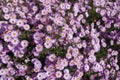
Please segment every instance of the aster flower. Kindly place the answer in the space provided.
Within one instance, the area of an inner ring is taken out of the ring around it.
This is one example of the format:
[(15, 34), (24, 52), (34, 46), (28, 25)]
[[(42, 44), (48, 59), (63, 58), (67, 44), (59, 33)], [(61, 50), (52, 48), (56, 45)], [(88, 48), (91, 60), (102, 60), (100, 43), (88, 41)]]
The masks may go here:
[(0, 44), (0, 53), (3, 49), (3, 46), (4, 45)]
[(7, 34), (5, 34), (4, 37), (4, 41), (9, 42), (11, 41), (11, 36), (10, 36)]
[(14, 45), (18, 45), (20, 41), (19, 40), (18, 38), (13, 38), (11, 41), (12, 44)]
[(22, 40), (21, 42), (21, 46), (24, 48), (26, 48), (27, 47), (29, 42), (26, 40)]
[(111, 79), (115, 80), (119, 80), (119, 58), (120, 60), (119, 53), (119, 46), (120, 42), (119, 37), (119, 28), (120, 23), (119, 22), (120, 16), (119, 12), (120, 8), (119, 1), (101, 0), (70, 0), (25, 0), (27, 1), (21, 0), (1, 0), (0, 3), (0, 54), (0, 80), (53, 80), (57, 79), (64, 80), (70, 80), (93, 79), (93, 80), (99, 77), (100, 80), (107, 80)]
[(16, 26), (17, 25), (18, 27), (22, 27), (24, 24), (23, 20), (17, 20)]
[(62, 72), (60, 71), (56, 71), (55, 75), (56, 77), (57, 78), (61, 78), (62, 76)]
[(71, 75), (69, 73), (65, 73), (63, 76), (64, 79), (67, 80), (71, 79)]
[(43, 72), (37, 74), (37, 79), (40, 80), (47, 78), (46, 77), (45, 73)]
[(43, 46), (40, 44), (38, 44), (38, 46), (37, 44), (35, 48), (37, 52), (41, 52), (43, 50)]
[(50, 41), (46, 41), (44, 44), (45, 48), (49, 49), (50, 48), (52, 47), (52, 43)]
[(55, 54), (50, 54), (52, 55), (49, 55), (48, 59), (52, 62), (55, 60), (56, 56)]
[(24, 29), (28, 31), (30, 28), (31, 27), (27, 24), (26, 23), (23, 27)]
[(12, 31), (11, 33), (11, 37), (18, 37), (18, 32), (16, 31)]

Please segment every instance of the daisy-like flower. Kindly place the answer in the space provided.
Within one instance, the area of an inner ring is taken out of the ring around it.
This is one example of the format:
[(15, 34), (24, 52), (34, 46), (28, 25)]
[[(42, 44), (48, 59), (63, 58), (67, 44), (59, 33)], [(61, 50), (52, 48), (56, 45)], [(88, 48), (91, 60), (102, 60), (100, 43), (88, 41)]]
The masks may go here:
[(64, 72), (65, 73), (69, 73), (70, 72), (69, 69), (64, 69), (63, 73)]
[(55, 60), (56, 56), (55, 54), (49, 54), (51, 55), (47, 58), (52, 62)]
[(42, 15), (47, 15), (48, 13), (46, 9), (43, 9), (41, 12)]
[(74, 66), (75, 64), (74, 60), (70, 60), (69, 65), (70, 66)]
[(88, 58), (89, 62), (91, 62), (92, 63), (96, 61), (96, 59), (95, 55), (90, 55)]
[(73, 7), (74, 15), (75, 16), (77, 16), (79, 11), (79, 8), (78, 3), (75, 3)]
[(25, 76), (26, 78), (26, 80), (34, 80), (29, 76)]
[(65, 8), (69, 10), (71, 7), (71, 5), (67, 3), (65, 4)]
[(16, 31), (12, 31), (11, 33), (11, 37), (18, 37), (18, 32)]
[(0, 53), (3, 49), (3, 46), (0, 42)]
[(18, 38), (13, 38), (11, 41), (12, 44), (14, 45), (18, 45), (20, 41), (19, 40)]
[(66, 9), (66, 5), (63, 3), (61, 3), (60, 6), (61, 9), (65, 10)]
[(9, 11), (10, 10), (6, 7), (2, 7), (2, 9), (4, 13), (8, 13)]
[(24, 24), (23, 20), (17, 20), (16, 26), (17, 25), (18, 27), (22, 27)]
[(73, 57), (77, 57), (79, 53), (79, 49), (78, 48), (74, 48), (72, 54)]
[(46, 42), (51, 42), (52, 40), (50, 36), (46, 36), (45, 38)]
[(11, 24), (15, 24), (17, 20), (15, 19), (11, 19), (9, 21)]
[(29, 42), (26, 40), (22, 40), (21, 43), (20, 43), (23, 48), (26, 48), (28, 46)]
[(47, 27), (46, 25), (46, 29), (49, 33), (49, 31), (52, 31), (52, 26), (48, 25)]
[(43, 72), (41, 72), (37, 74), (37, 78), (38, 80), (42, 80), (46, 78), (46, 74)]
[(66, 56), (67, 59), (71, 59), (72, 58), (72, 54), (71, 53), (67, 53)]
[(39, 24), (38, 27), (38, 29), (43, 29), (44, 26), (41, 24)]
[(63, 59), (62, 61), (62, 65), (65, 67), (69, 66), (68, 65), (68, 60), (67, 59)]
[(99, 72), (103, 71), (103, 67), (98, 63), (95, 63), (92, 68), (95, 72)]
[(88, 64), (85, 64), (84, 69), (85, 71), (89, 71), (90, 68)]
[(82, 15), (81, 13), (77, 18), (78, 21), (81, 21), (84, 17), (83, 13)]
[(66, 80), (70, 80), (71, 79), (71, 75), (69, 73), (65, 73), (63, 76), (64, 79)]
[(5, 34), (4, 37), (4, 41), (9, 42), (11, 41), (11, 36), (9, 34)]
[(41, 52), (43, 50), (43, 46), (40, 44), (38, 44), (38, 46), (37, 44), (35, 48), (37, 52)]
[(30, 25), (26, 24), (22, 27), (27, 31), (30, 29)]
[(8, 80), (15, 80), (14, 77), (8, 77)]
[[(36, 20), (40, 20), (40, 14), (39, 13), (35, 15), (35, 18)], [(31, 17), (31, 16), (30, 15), (30, 17)]]
[(65, 32), (61, 32), (60, 35), (62, 38), (66, 37), (66, 33)]
[(47, 40), (44, 44), (45, 48), (47, 48), (48, 49), (52, 47), (52, 42), (48, 41)]
[(10, 15), (8, 14), (4, 14), (4, 19), (8, 20), (9, 18), (10, 20)]
[(36, 40), (40, 40), (40, 34), (41, 33), (37, 32), (33, 34), (33, 38)]
[(38, 9), (38, 7), (37, 6), (33, 6), (32, 9), (35, 13)]
[(1, 58), (3, 63), (6, 63), (4, 64), (8, 63), (9, 59), (10, 61), (10, 57), (7, 55), (6, 55)]
[(62, 72), (60, 71), (56, 71), (55, 75), (56, 77), (57, 78), (61, 78), (62, 76)]
[(8, 74), (8, 70), (6, 69), (0, 69), (0, 75), (2, 76), (6, 76), (4, 75)]

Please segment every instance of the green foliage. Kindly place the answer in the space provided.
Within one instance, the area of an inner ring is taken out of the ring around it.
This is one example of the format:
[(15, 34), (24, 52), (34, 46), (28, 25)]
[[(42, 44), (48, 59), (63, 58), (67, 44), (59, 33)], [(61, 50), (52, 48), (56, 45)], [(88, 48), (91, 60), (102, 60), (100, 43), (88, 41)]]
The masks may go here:
[(73, 67), (69, 67), (71, 66), (67, 67), (72, 75), (73, 73), (74, 75), (76, 68), (75, 70), (75, 66)]
[(63, 47), (55, 46), (57, 47), (53, 47), (49, 49), (45, 49), (39, 54), (41, 55), (45, 53), (52, 53), (56, 54), (56, 56), (64, 57), (65, 55), (65, 51)]
[(16, 80), (26, 80), (24, 76), (19, 76), (14, 79)]
[(28, 38), (29, 32), (27, 31), (23, 31), (22, 34), (19, 39), (21, 40), (28, 39), (30, 38)]
[(84, 73), (83, 79), (86, 80), (90, 80), (91, 73), (92, 74), (94, 73), (92, 72), (88, 71), (90, 72)]
[(92, 8), (92, 9), (88, 11), (89, 17), (86, 19), (89, 24), (92, 24), (90, 23), (94, 22), (94, 20), (98, 20), (102, 18), (100, 14), (96, 12), (95, 8)]
[(43, 50), (42, 54), (41, 52), (38, 58), (41, 62), (42, 64), (42, 68), (43, 70), (43, 66), (45, 65), (45, 63), (46, 56)]
[(100, 59), (106, 57), (107, 55), (107, 49), (105, 48), (101, 48), (99, 52), (95, 53), (97, 61), (100, 61)]
[(79, 0), (68, 0), (69, 2), (74, 3), (78, 1)]

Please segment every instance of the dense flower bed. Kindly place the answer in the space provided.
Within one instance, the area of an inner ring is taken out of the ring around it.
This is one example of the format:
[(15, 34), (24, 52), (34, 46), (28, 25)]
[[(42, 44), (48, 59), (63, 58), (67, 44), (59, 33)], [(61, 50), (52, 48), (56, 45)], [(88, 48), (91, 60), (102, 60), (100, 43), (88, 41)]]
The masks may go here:
[(0, 0), (0, 80), (120, 80), (120, 0)]

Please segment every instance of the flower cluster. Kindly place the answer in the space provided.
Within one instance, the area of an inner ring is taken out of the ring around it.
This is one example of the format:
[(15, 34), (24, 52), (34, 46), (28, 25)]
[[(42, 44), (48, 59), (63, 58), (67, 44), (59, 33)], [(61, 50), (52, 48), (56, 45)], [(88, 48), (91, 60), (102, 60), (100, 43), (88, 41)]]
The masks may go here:
[(0, 80), (120, 80), (120, 0), (0, 0)]

